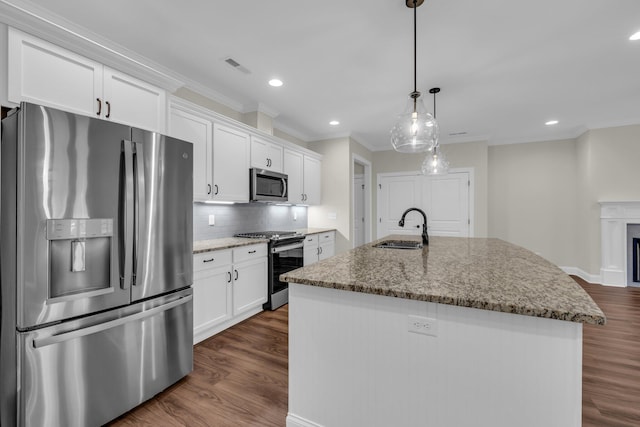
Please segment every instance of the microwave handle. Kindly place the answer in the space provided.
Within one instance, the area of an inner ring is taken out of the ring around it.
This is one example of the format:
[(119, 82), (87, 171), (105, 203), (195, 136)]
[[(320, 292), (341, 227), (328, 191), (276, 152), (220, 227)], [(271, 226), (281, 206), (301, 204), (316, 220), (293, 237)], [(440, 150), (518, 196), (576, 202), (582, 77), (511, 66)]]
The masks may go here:
[(282, 178), (281, 177), (283, 190), (281, 196), (284, 197), (287, 195), (287, 179), (285, 178)]

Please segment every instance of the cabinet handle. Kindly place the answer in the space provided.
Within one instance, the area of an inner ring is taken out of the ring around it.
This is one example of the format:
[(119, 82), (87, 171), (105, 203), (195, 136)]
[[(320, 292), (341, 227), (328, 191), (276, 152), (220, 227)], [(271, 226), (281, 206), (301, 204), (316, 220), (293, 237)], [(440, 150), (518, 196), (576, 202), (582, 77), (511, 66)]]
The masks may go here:
[(317, 255), (321, 254), (320, 253), (320, 249), (318, 246), (316, 253), (317, 251)]
[(234, 270), (235, 274), (235, 279), (233, 279), (237, 281), (239, 276), (238, 270)]
[(211, 184), (207, 184), (208, 188), (208, 190), (207, 194), (211, 194), (212, 189)]
[(217, 195), (219, 192), (219, 188), (217, 184), (215, 184), (214, 187), (215, 187), (215, 191), (214, 195)]
[(99, 116), (101, 115), (102, 107), (102, 100), (101, 102), (100, 98), (96, 98), (96, 100), (98, 103), (98, 110), (96, 114)]
[(268, 157), (266, 160), (266, 167), (269, 167), (270, 166)]
[(228, 272), (227, 272), (229, 276), (229, 278), (227, 283), (231, 283), (232, 279), (232, 275), (230, 271)]
[(306, 200), (304, 199), (305, 195), (303, 194), (301, 194), (301, 201), (302, 201)]
[(107, 101), (105, 103), (107, 106), (107, 113), (105, 117), (108, 118), (110, 117), (110, 109), (111, 111), (110, 103), (111, 102)]
[(323, 252), (323, 248), (321, 247), (319, 247), (320, 254), (324, 253)]
[(255, 250), (251, 250), (253, 251), (248, 251), (249, 254), (252, 254), (258, 252)]
[(210, 258), (212, 259), (203, 260), (203, 263), (208, 263), (214, 261), (214, 258)]

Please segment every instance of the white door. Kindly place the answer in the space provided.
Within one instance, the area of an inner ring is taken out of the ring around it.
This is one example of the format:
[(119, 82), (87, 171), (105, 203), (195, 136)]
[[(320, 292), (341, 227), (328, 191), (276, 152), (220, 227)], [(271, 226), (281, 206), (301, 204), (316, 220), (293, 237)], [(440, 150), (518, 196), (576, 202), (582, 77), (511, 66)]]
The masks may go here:
[(223, 201), (249, 202), (249, 185), (250, 143), (249, 134), (231, 127), (214, 124), (213, 143), (213, 199)]
[(364, 183), (364, 176), (355, 176), (354, 179), (353, 191), (354, 197), (354, 208), (353, 221), (354, 233), (353, 240), (354, 238), (353, 247), (357, 247), (363, 245), (365, 242), (364, 223), (365, 225), (364, 210), (364, 200), (365, 196)]
[(204, 201), (211, 200), (212, 194), (212, 173), (211, 168), (212, 156), (212, 124), (210, 120), (172, 107), (170, 112), (169, 127), (169, 135), (176, 138), (191, 142), (193, 145), (193, 179), (194, 201)]
[(71, 112), (92, 117), (102, 117), (104, 104), (102, 97), (103, 65), (22, 32), (8, 28), (8, 100), (17, 103), (24, 101), (45, 105)]
[(450, 173), (446, 175), (426, 177), (423, 183), (423, 192), (422, 199), (424, 208), (428, 215), (428, 231), (430, 235), (439, 236), (448, 236), (469, 237), (469, 224), (470, 220), (469, 209), (469, 173)]
[(378, 238), (391, 234), (404, 234), (421, 235), (423, 218), (418, 212), (411, 212), (405, 217), (405, 227), (399, 227), (398, 222), (405, 210), (411, 207), (421, 208), (427, 214), (428, 235), (469, 237), (470, 233), (469, 186), (469, 172), (455, 172), (440, 176), (406, 175), (379, 176), (378, 210)]
[(305, 198), (305, 203), (309, 205), (318, 205), (321, 201), (321, 164), (320, 160), (304, 155), (303, 182)]
[(398, 223), (404, 211), (411, 207), (418, 207), (422, 206), (421, 199), (421, 175), (404, 175), (400, 176), (386, 176), (380, 177), (378, 185), (378, 230), (377, 237), (381, 238), (391, 234), (402, 234), (421, 235), (422, 217), (416, 212), (410, 213), (406, 218), (404, 227), (400, 227)]
[(109, 68), (104, 67), (104, 96), (103, 117), (110, 120), (136, 127), (161, 133), (165, 133), (166, 94), (164, 90), (132, 77)]
[(298, 152), (285, 149), (284, 152), (284, 163), (283, 167), (284, 173), (288, 175), (288, 202), (298, 204), (303, 202), (303, 187), (302, 183), (303, 179), (303, 154)]

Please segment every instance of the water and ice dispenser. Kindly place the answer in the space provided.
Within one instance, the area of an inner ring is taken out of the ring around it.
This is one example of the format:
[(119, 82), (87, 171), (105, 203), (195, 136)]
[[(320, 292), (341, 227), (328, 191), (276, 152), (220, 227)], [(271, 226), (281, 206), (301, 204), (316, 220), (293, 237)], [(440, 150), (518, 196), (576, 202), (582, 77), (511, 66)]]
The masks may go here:
[(111, 261), (113, 238), (113, 219), (52, 219), (47, 221), (47, 238), (49, 246), (49, 299), (71, 297), (81, 294), (86, 297), (86, 292), (97, 293), (109, 292), (111, 288)]

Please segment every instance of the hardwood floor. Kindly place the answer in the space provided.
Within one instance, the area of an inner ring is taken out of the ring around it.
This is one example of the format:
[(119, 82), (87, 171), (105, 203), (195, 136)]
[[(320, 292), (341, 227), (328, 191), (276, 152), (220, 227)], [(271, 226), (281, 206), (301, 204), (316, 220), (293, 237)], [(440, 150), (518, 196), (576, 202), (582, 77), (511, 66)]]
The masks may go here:
[(617, 288), (588, 284), (580, 278), (573, 278), (588, 292), (604, 312), (607, 317), (607, 324), (603, 326), (584, 325), (583, 334), (583, 426), (640, 426), (640, 288)]
[[(287, 410), (288, 306), (273, 312), (264, 312), (194, 346), (194, 370), (192, 374), (154, 398), (112, 422), (110, 426), (197, 426), (224, 427), (263, 426), (284, 427)], [(600, 306), (607, 316), (607, 324), (603, 326), (585, 325), (583, 355), (583, 427), (625, 426), (640, 426), (640, 288), (615, 288), (589, 284), (578, 278), (574, 278)]]
[(155, 397), (109, 424), (113, 426), (179, 426), (238, 427), (249, 426), (284, 427), (288, 404), (288, 307), (284, 306), (276, 311), (263, 312), (194, 346), (194, 371), (184, 379)]

